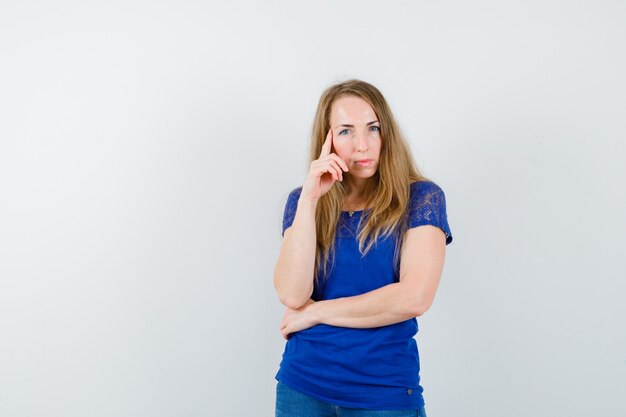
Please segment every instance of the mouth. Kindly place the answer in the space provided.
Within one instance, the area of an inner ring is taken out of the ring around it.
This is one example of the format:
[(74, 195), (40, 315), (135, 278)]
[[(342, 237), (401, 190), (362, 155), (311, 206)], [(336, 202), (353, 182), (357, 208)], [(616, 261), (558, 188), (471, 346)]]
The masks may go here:
[(361, 166), (368, 166), (374, 163), (372, 159), (362, 159), (364, 160), (359, 160), (355, 161), (355, 163)]

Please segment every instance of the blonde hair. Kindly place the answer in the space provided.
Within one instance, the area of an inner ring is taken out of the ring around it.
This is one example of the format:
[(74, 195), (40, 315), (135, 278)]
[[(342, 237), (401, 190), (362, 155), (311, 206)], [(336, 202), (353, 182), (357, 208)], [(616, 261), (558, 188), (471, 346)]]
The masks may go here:
[[(418, 170), (413, 159), (409, 145), (395, 120), (385, 99), (378, 89), (369, 83), (354, 78), (330, 86), (321, 95), (312, 126), (309, 164), (314, 160), (318, 159), (330, 125), (330, 117), (333, 103), (342, 96), (351, 95), (363, 99), (372, 107), (378, 118), (380, 125), (381, 146), (378, 170), (369, 180), (364, 191), (366, 207), (370, 207), (364, 226), (361, 221), (366, 216), (361, 216), (358, 226), (359, 251), (363, 257), (371, 248), (380, 236), (388, 236), (394, 232), (396, 243), (396, 250), (394, 254), (394, 269), (399, 273), (399, 257), (404, 233), (407, 229), (407, 218), (410, 193), (410, 184), (416, 181), (431, 181)], [(329, 272), (327, 266), (332, 253), (333, 265), (335, 250), (334, 243), (337, 226), (346, 194), (346, 190), (342, 182), (337, 181), (331, 189), (318, 200), (315, 216), (317, 244), (314, 274), (315, 282), (319, 281), (318, 272), (322, 267), (325, 277)], [(344, 177), (351, 174), (343, 173)]]

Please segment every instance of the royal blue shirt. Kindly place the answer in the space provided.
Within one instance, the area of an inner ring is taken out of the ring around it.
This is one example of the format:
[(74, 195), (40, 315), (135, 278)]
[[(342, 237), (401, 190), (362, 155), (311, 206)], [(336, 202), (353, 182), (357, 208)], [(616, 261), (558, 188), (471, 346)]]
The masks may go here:
[[(320, 400), (345, 407), (375, 410), (393, 410), (416, 409), (424, 405), (419, 373), (420, 368), (418, 351), (415, 336), (419, 330), (416, 317), (402, 322), (374, 328), (351, 328), (320, 324), (291, 334), (286, 343), (280, 366), (275, 378), (296, 390)], [(320, 285), (316, 284), (311, 298), (316, 301), (359, 295), (399, 281), (393, 262), (395, 239), (393, 234), (379, 239), (363, 258), (358, 250), (357, 227), (360, 218), (368, 213), (367, 209), (354, 212), (352, 217), (345, 210), (341, 214), (335, 240), (335, 262), (326, 279), (320, 274)], [(409, 228), (425, 225), (438, 226), (446, 234), (446, 244), (452, 243), (452, 235), (447, 220), (444, 191), (432, 181), (419, 181), (410, 184), (410, 205), (407, 219)], [(302, 187), (298, 187), (289, 194), (283, 215), (283, 232), (292, 225)]]

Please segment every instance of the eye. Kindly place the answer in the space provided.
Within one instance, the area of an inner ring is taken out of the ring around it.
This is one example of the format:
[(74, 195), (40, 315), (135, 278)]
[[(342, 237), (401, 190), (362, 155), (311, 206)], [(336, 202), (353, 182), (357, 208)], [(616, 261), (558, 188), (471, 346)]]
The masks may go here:
[(347, 129), (345, 129), (339, 132), (340, 136), (341, 135), (343, 131), (344, 132), (349, 130)]
[(377, 130), (375, 131), (380, 131), (380, 127), (378, 126), (370, 126), (375, 129)]

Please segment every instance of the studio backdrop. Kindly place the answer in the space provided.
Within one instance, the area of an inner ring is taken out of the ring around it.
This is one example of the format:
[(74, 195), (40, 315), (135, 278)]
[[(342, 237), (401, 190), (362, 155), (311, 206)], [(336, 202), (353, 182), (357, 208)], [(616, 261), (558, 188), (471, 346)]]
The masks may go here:
[(625, 416), (626, 368), (625, 245), (626, 179), (626, 7), (623, 1), (320, 1), (312, 3), (280, 1), (112, 1), (0, 1), (0, 417), (273, 416), (277, 370), (285, 343), (278, 328), (284, 311), (271, 282), (281, 242), (281, 220), (289, 192), (302, 184), (308, 169), (309, 134), (319, 95), (331, 84), (354, 77), (375, 85), (387, 98), (421, 170), (445, 190), (448, 219), (455, 241), (446, 248), (445, 268), (433, 306), (419, 320), (417, 336), (425, 401), (429, 417)]

